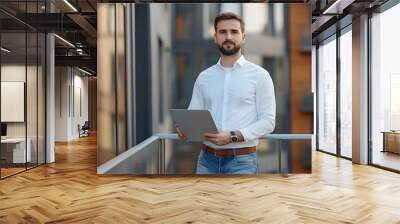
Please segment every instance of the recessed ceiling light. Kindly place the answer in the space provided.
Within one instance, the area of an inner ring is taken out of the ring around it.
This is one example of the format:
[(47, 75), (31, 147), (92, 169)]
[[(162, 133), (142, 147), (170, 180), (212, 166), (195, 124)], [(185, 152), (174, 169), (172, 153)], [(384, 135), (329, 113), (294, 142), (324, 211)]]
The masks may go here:
[(94, 75), (93, 74), (89, 72), (78, 67), (77, 66), (78, 70), (79, 70), (84, 73), (90, 76)]
[(7, 53), (10, 53), (12, 51), (4, 47), (1, 47), (1, 51), (3, 51)]
[(75, 45), (74, 45), (70, 42), (60, 36), (56, 34), (53, 35), (65, 43), (73, 48), (75, 48)]
[(330, 5), (322, 14), (326, 15), (329, 14), (342, 14), (344, 9), (354, 2), (356, 0), (337, 0)]
[(74, 12), (78, 12), (78, 10), (69, 2), (67, 1), (69, 0), (63, 0)]

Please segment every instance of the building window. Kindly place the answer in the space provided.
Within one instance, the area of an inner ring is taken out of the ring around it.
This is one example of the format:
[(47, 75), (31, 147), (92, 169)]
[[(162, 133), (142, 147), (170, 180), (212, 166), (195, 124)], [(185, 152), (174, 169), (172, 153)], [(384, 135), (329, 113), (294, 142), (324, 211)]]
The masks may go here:
[(340, 123), (341, 130), (340, 128), (341, 155), (350, 158), (352, 157), (352, 99), (352, 34), (351, 30), (341, 35), (340, 40), (340, 119), (341, 125)]
[[(284, 28), (285, 16), (284, 12), (285, 8), (285, 4), (281, 3), (275, 3), (274, 5), (273, 3), (274, 11), (274, 17), (273, 15), (274, 21), (275, 35), (278, 36), (282, 36), (284, 33)], [(308, 31), (308, 35), (310, 33), (309, 29)]]
[(219, 13), (219, 4), (215, 3), (204, 3), (202, 4), (203, 8), (203, 38), (206, 39), (212, 39), (214, 36), (215, 31), (214, 28), (214, 20)]
[(371, 39), (372, 43), (371, 66), (372, 70), (371, 75), (371, 109), (372, 159), (372, 163), (393, 169), (400, 170), (400, 105), (399, 101), (400, 91), (400, 64), (398, 61), (398, 54), (400, 51), (400, 45), (398, 40), (400, 39), (400, 31), (396, 28), (400, 19), (400, 4), (399, 4), (379, 14), (374, 15), (371, 19), (371, 23), (372, 35)]
[(256, 33), (264, 33), (267, 29), (269, 15), (267, 14), (269, 13), (268, 9), (269, 5), (268, 4), (250, 3), (248, 4), (243, 5), (243, 18), (246, 25), (246, 32), (247, 34)]
[(178, 108), (187, 108), (190, 102), (192, 90), (194, 82), (195, 81), (191, 81), (197, 77), (191, 77), (194, 72), (188, 56), (185, 54), (178, 54), (180, 55), (176, 55), (176, 61), (175, 59), (176, 67), (176, 98), (175, 107)]
[(318, 49), (318, 106), (319, 110), (318, 119), (318, 144), (319, 149), (328, 152), (332, 153), (336, 153), (336, 73), (336, 39), (335, 35), (332, 39), (326, 43), (321, 44)]
[(184, 39), (191, 37), (192, 31), (193, 33), (192, 28), (194, 24), (193, 7), (191, 4), (177, 4), (176, 7), (175, 31), (175, 36), (177, 40)]

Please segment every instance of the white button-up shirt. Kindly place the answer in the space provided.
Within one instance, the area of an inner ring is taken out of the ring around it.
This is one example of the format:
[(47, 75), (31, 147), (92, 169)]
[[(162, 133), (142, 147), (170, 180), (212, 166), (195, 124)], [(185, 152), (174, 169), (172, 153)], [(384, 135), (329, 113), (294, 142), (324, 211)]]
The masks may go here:
[(261, 67), (248, 61), (242, 55), (234, 64), (234, 66), (230, 68), (223, 67), (219, 60), (217, 64), (201, 72), (197, 78), (194, 87), (191, 101), (188, 110), (205, 109), (210, 111), (217, 128), (219, 132), (240, 131), (244, 137), (245, 142), (231, 143), (220, 146), (207, 141), (203, 143), (216, 149), (227, 148), (238, 148), (256, 146), (258, 143), (258, 138), (273, 131), (275, 126), (275, 113), (276, 109), (274, 88), (272, 80), (268, 72)]

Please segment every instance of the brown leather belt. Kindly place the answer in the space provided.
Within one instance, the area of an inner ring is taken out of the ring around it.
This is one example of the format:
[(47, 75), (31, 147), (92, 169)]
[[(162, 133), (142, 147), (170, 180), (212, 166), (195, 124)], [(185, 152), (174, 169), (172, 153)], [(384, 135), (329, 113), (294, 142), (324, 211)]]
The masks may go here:
[(220, 149), (215, 149), (206, 145), (203, 145), (203, 149), (207, 152), (214, 154), (214, 156), (219, 157), (225, 157), (235, 155), (245, 155), (256, 152), (256, 148), (255, 146), (251, 147), (236, 148)]

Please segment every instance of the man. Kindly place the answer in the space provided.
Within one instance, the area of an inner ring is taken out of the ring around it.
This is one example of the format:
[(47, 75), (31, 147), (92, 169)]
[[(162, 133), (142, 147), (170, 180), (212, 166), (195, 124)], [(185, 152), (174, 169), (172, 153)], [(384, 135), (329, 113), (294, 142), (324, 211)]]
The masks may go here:
[[(220, 58), (217, 64), (201, 72), (194, 85), (192, 98), (188, 109), (205, 109), (210, 111), (220, 133), (204, 133), (204, 144), (198, 159), (197, 174), (257, 174), (257, 162), (256, 147), (258, 143), (258, 138), (273, 131), (275, 126), (275, 98), (273, 82), (265, 69), (246, 60), (241, 52), (241, 47), (245, 42), (245, 25), (242, 19), (234, 13), (222, 13), (215, 18), (214, 23), (215, 34), (214, 40), (220, 52)], [(186, 138), (177, 127), (178, 135), (182, 141)]]

